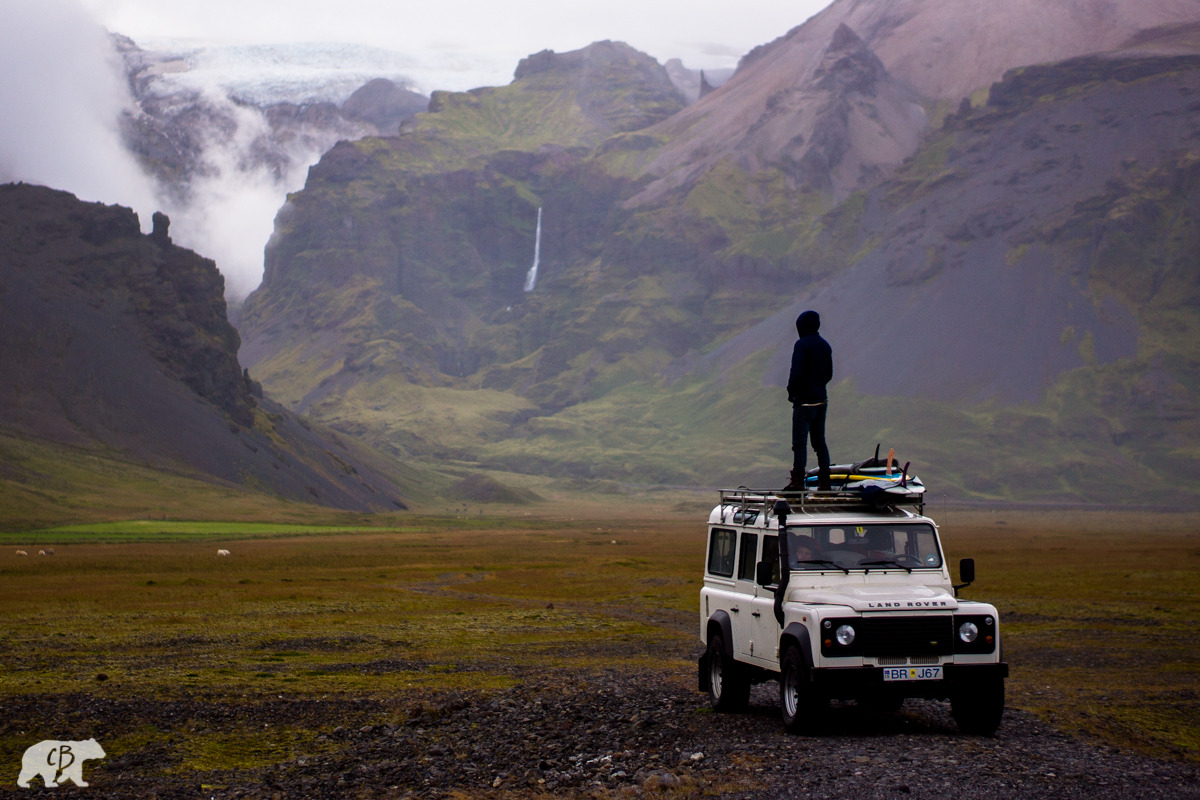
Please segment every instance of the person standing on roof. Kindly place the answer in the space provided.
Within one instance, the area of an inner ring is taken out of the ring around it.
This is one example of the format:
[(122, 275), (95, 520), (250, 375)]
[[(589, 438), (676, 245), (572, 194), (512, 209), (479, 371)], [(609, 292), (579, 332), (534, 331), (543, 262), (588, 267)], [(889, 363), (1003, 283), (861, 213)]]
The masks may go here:
[(825, 428), (828, 400), (826, 386), (833, 376), (832, 348), (819, 334), (820, 318), (816, 311), (806, 309), (796, 320), (798, 339), (794, 346), (787, 388), (789, 401), (793, 404), (792, 425), (793, 468), (786, 491), (804, 489), (808, 440), (810, 440), (818, 461), (818, 489), (825, 492), (830, 489), (830, 457), (825, 438)]

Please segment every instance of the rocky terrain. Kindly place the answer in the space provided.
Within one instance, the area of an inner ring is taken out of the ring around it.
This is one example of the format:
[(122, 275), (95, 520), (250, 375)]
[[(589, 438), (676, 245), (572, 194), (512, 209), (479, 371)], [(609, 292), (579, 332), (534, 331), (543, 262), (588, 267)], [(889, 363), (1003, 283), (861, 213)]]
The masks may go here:
[[(1072, 738), (1011, 707), (995, 738), (966, 737), (956, 732), (943, 703), (910, 701), (896, 714), (880, 717), (863, 716), (852, 704), (836, 708), (826, 735), (793, 738), (782, 731), (771, 683), (756, 689), (748, 714), (720, 715), (707, 710), (707, 699), (679, 677), (612, 671), (524, 676), (515, 688), (493, 692), (415, 692), (398, 699), (262, 697), (234, 700), (195, 697), (175, 700), (119, 699), (83, 696), (15, 699), (8, 704), (0, 734), (20, 737), (23, 720), (56, 719), (67, 729), (115, 739), (136, 723), (171, 732), (174, 747), (130, 748), (86, 765), (89, 795), (106, 798), (262, 797), (293, 798), (610, 797), (828, 798), (899, 797), (994, 800), (1013, 798), (1194, 798), (1200, 796), (1200, 774), (1194, 764), (1140, 756)], [(287, 759), (255, 768), (180, 770), (172, 752), (192, 738), (245, 730), (269, 732), (274, 727), (311, 729), (309, 743), (291, 746)], [(4, 796), (51, 797), (35, 778), (33, 790), (4, 789)]]

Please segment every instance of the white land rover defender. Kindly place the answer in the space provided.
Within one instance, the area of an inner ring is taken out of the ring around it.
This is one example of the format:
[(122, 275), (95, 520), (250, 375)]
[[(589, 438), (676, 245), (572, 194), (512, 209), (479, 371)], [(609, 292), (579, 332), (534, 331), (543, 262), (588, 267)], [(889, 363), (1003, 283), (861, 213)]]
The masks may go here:
[(960, 731), (991, 736), (1001, 722), (1008, 665), (1002, 659), (998, 614), (991, 604), (957, 598), (957, 591), (974, 581), (973, 559), (960, 561), (961, 585), (953, 586), (935, 524), (916, 501), (914, 512), (897, 505), (873, 505), (851, 492), (779, 492), (741, 489), (724, 491), (709, 520), (704, 585), (700, 595), (700, 635), (707, 647), (699, 665), (699, 684), (717, 711), (737, 711), (747, 706), (751, 684), (778, 679), (784, 726), (792, 733), (818, 732), (831, 699), (848, 699), (884, 711), (894, 711), (909, 697), (948, 699)]

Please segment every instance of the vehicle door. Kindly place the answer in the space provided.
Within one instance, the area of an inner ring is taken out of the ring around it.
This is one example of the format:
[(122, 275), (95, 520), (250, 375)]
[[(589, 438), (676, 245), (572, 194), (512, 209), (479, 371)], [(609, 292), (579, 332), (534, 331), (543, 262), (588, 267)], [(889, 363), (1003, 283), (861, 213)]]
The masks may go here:
[(776, 652), (781, 630), (774, 613), (774, 594), (779, 581), (778, 536), (773, 534), (763, 534), (759, 561), (766, 561), (772, 564), (772, 579), (770, 584), (766, 586), (755, 585), (755, 592), (751, 614), (753, 632), (751, 638), (752, 651), (748, 658), (759, 665), (775, 668), (778, 663)]
[(733, 645), (736, 653), (739, 639), (745, 639), (749, 634), (747, 630), (739, 631), (739, 618), (745, 615), (740, 607), (746, 603), (737, 588), (736, 563), (738, 544), (737, 530), (725, 527), (712, 527), (710, 531), (704, 593), (705, 597), (704, 610), (705, 623), (720, 611), (725, 611), (730, 617), (732, 624)]
[(755, 575), (755, 568), (758, 558), (759, 535), (753, 531), (741, 530), (738, 548), (738, 559), (734, 591), (736, 595), (729, 610), (733, 626), (734, 648), (739, 659), (745, 660), (752, 655), (752, 641), (754, 633), (752, 612), (756, 592)]

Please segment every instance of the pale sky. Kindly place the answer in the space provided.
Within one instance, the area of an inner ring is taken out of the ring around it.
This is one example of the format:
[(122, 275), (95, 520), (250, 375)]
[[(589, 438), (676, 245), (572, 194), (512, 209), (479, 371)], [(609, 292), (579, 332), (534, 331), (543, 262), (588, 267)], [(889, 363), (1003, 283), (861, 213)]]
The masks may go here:
[(484, 61), (503, 64), (505, 83), (521, 57), (543, 49), (570, 51), (602, 39), (621, 40), (663, 61), (680, 56), (688, 67), (731, 67), (747, 50), (781, 36), (830, 3), (826, 0), (562, 0), (555, 2), (524, 0), (423, 0), (417, 3), (398, 0), (188, 0), (80, 0), (103, 26), (141, 41), (184, 38), (213, 43), (354, 42), (415, 54), (439, 53), (448, 58), (456, 54), (466, 63)]

